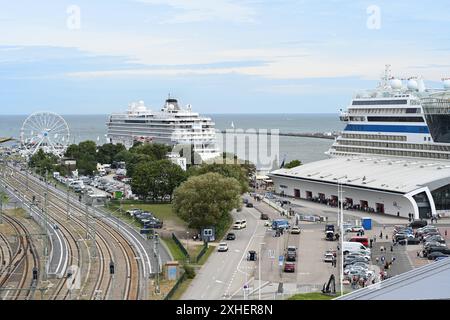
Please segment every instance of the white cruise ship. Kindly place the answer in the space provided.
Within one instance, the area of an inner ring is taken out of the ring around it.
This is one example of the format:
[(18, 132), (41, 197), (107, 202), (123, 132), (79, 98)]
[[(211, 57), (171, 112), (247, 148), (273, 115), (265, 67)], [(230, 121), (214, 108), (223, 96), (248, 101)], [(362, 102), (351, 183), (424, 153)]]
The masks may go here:
[(191, 105), (182, 108), (175, 99), (169, 97), (160, 111), (155, 112), (147, 108), (142, 100), (136, 103), (131, 103), (125, 113), (117, 113), (111, 114), (107, 123), (107, 137), (111, 143), (122, 143), (128, 148), (132, 146), (134, 142), (138, 141), (152, 143), (160, 143), (170, 145), (192, 145), (195, 152), (201, 156), (202, 160), (206, 160), (214, 158), (221, 155), (216, 143), (216, 138), (215, 123), (208, 117), (203, 117), (192, 111)]
[(415, 158), (450, 159), (450, 79), (443, 79), (444, 89), (426, 89), (422, 78), (397, 79), (391, 76), (390, 66), (387, 64), (384, 76), (376, 89), (357, 93), (353, 98), (347, 111), (341, 111), (340, 119), (347, 123), (344, 129), (327, 153), (331, 156), (362, 155), (374, 155)]

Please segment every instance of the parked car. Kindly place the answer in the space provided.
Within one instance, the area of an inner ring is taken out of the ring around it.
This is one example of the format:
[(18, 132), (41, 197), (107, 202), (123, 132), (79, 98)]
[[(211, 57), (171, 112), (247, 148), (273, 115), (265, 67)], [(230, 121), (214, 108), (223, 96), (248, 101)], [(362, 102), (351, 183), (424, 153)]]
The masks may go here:
[(409, 228), (410, 227), (414, 229), (416, 229), (424, 227), (427, 225), (427, 221), (425, 220), (417, 220), (412, 222), (409, 224)]
[(272, 222), (268, 220), (269, 221), (265, 221), (264, 223), (264, 227), (271, 227), (272, 226)]
[(369, 245), (369, 242), (368, 237), (364, 236), (354, 236), (348, 241), (353, 242), (358, 242), (362, 244), (366, 247), (370, 246)]
[(291, 234), (300, 234), (301, 232), (300, 228), (297, 226), (293, 226), (290, 231)]
[(435, 262), (436, 260), (436, 262), (450, 257), (450, 255), (446, 255), (442, 256), (439, 256), (434, 259)]
[(361, 226), (352, 226), (347, 228), (346, 227), (345, 232), (350, 232), (355, 233), (360, 232), (364, 232), (364, 228)]
[(294, 261), (295, 263), (296, 259), (296, 253), (294, 252), (287, 252), (286, 255), (286, 261), (292, 261), (290, 262)]
[(236, 239), (236, 235), (233, 233), (228, 233), (226, 237), (226, 240), (234, 240)]
[(295, 263), (293, 262), (287, 261), (286, 263), (285, 261), (284, 268), (284, 272), (295, 272)]
[(420, 239), (416, 238), (410, 238), (406, 239), (407, 238), (400, 240), (399, 239), (398, 244), (403, 245), (407, 245), (405, 244), (411, 245), (415, 245), (420, 244)]
[(287, 253), (291, 252), (295, 254), (296, 256), (297, 254), (297, 248), (294, 246), (288, 246), (286, 251)]
[(223, 242), (221, 242), (220, 244), (219, 242), (218, 251), (220, 252), (224, 252), (228, 251), (228, 247), (227, 243)]
[(446, 257), (450, 256), (447, 254), (441, 253), (443, 252), (435, 251), (437, 252), (433, 252), (427, 255), (428, 260), (436, 260), (436, 258), (442, 257)]
[(253, 208), (253, 204), (251, 202), (247, 202), (249, 203), (246, 203), (246, 207), (251, 208)]
[(334, 241), (336, 239), (334, 231), (333, 231), (330, 230), (326, 231), (325, 235), (325, 239), (330, 241)]

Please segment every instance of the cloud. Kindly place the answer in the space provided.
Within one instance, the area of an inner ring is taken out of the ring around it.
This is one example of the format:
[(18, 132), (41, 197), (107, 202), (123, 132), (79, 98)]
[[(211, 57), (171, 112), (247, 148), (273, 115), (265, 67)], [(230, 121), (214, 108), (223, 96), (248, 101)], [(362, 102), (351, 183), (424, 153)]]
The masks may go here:
[(136, 0), (136, 1), (150, 5), (169, 6), (177, 12), (170, 18), (162, 22), (165, 23), (182, 23), (219, 20), (224, 21), (228, 21), (242, 23), (254, 22), (255, 11), (249, 7), (242, 5), (242, 1), (220, 0)]

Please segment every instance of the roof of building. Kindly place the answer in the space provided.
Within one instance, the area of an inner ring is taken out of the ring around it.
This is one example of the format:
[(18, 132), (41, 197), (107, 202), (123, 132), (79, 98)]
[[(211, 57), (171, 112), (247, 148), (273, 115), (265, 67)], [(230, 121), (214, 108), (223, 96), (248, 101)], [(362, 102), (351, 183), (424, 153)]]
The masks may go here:
[(378, 283), (355, 291), (338, 298), (336, 300), (411, 300), (446, 299), (450, 299), (450, 258), (446, 258), (412, 270), (393, 277)]
[(390, 158), (371, 156), (342, 156), (305, 164), (291, 169), (279, 169), (271, 172), (268, 176), (283, 176), (323, 182), (334, 183), (340, 182), (343, 185), (375, 189), (400, 193), (407, 193), (422, 187), (429, 186), (431, 190), (449, 183), (450, 177), (450, 161), (426, 159), (422, 160), (409, 158)]

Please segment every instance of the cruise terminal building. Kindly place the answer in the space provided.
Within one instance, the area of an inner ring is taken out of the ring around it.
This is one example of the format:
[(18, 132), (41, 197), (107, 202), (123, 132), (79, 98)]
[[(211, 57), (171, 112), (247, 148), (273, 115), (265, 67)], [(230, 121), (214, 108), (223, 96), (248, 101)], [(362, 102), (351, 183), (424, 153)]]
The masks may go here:
[(360, 209), (371, 208), (376, 212), (399, 216), (408, 218), (408, 214), (413, 214), (416, 219), (438, 214), (445, 215), (450, 207), (450, 162), (446, 161), (391, 158), (387, 158), (363, 156), (350, 156), (346, 157), (338, 157), (314, 162), (290, 169), (280, 169), (272, 171), (269, 175), (273, 181), (276, 193), (297, 198), (311, 200), (316, 199), (338, 201), (338, 184), (342, 186), (344, 202), (345, 206), (359, 206)]

